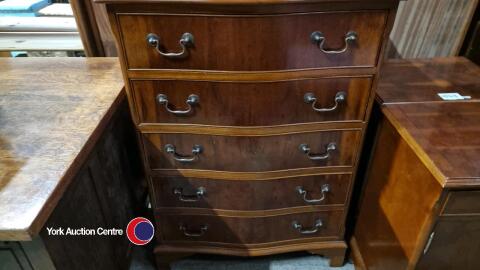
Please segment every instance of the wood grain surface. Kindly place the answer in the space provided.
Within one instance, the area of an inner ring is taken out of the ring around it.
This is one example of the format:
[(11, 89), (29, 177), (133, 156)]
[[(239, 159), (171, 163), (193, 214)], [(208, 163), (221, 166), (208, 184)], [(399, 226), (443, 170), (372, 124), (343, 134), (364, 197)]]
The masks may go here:
[[(341, 237), (341, 226), (343, 215), (343, 211), (319, 211), (266, 217), (241, 218), (235, 217), (226, 217), (202, 215), (168, 215), (164, 214), (157, 217), (158, 226), (157, 230), (166, 244), (178, 241), (228, 243), (244, 245), (277, 242), (296, 239), (302, 239), (307, 241), (311, 238), (316, 238), (309, 241), (328, 240), (336, 240)], [(315, 233), (303, 234), (293, 227), (292, 223), (296, 221), (303, 226), (304, 230), (313, 230), (315, 222), (320, 219), (322, 221), (322, 225)], [(198, 237), (185, 235), (183, 231), (178, 227), (183, 224), (187, 233), (193, 233), (198, 232), (201, 226), (208, 226), (203, 235)]]
[[(234, 210), (264, 210), (306, 206), (327, 206), (332, 205), (343, 206), (346, 202), (350, 188), (351, 174), (330, 174), (302, 177), (254, 181), (240, 181), (177, 177), (167, 177), (155, 178), (151, 181), (154, 187), (156, 208), (168, 207), (202, 208)], [(325, 198), (318, 202), (305, 202), (303, 194), (298, 193), (297, 186), (306, 191), (305, 199), (310, 200), (318, 200)], [(195, 194), (202, 187), (206, 195), (196, 198)], [(198, 200), (187, 202), (181, 200), (184, 197)], [(326, 184), (329, 188), (326, 193), (321, 190)], [(173, 190), (179, 190), (182, 196), (175, 194)]]
[[(385, 28), (387, 16), (387, 11), (354, 11), (350, 12), (333, 12), (296, 14), (249, 16), (204, 15), (144, 14), (116, 14), (120, 30), (120, 37), (125, 47), (127, 67), (131, 69), (171, 69), (249, 71), (293, 70), (326, 67), (375, 66)], [(151, 32), (159, 37), (160, 49), (165, 52), (177, 52), (182, 50), (178, 44), (182, 34), (188, 32), (194, 36), (194, 45), (188, 48), (189, 56), (183, 59), (169, 59), (159, 54), (156, 49), (147, 44), (146, 38)], [(337, 54), (327, 54), (321, 51), (318, 45), (312, 42), (310, 35), (316, 31), (323, 32), (325, 40), (325, 50), (340, 50), (347, 46), (345, 52)], [(345, 35), (353, 30), (358, 36), (355, 42), (350, 42), (346, 46)]]
[(400, 103), (423, 102), (444, 102), (437, 93), (456, 92), (463, 96), (470, 96), (472, 100), (480, 100), (480, 67), (463, 57), (448, 57), (444, 58), (422, 59), (411, 59), (407, 60), (391, 59), (383, 66), (377, 91), (377, 99), (381, 104)]
[(39, 231), (65, 190), (71, 178), (93, 146), (116, 106), (125, 97), (122, 91), (123, 83), (118, 60), (113, 58), (99, 59), (71, 58), (23, 58), (10, 59), (0, 59), (0, 80), (2, 84), (0, 93), (0, 240), (28, 240)]
[(477, 4), (479, 0), (408, 0), (400, 3), (395, 24), (390, 37), (392, 45), (387, 54), (389, 57), (402, 58), (426, 58), (452, 56), (458, 55), (466, 33)]
[(445, 187), (463, 186), (480, 187), (480, 165), (478, 161), (480, 156), (480, 102), (464, 102), (460, 103), (444, 102), (443, 103), (403, 104), (394, 104), (384, 107), (382, 111), (389, 120), (398, 130), (403, 139), (412, 147), (425, 165), (435, 177), (439, 183)]
[(365, 188), (355, 229), (355, 238), (364, 261), (369, 269), (393, 269), (397, 270), (404, 269), (413, 269), (423, 249), (423, 244), (428, 236), (432, 223), (433, 213), (442, 190), (441, 186), (432, 174), (422, 163), (415, 150), (410, 147), (387, 119), (383, 118), (379, 128), (377, 144), (373, 150), (373, 154), (367, 174)]
[[(326, 131), (275, 136), (259, 136), (255, 137), (239, 136), (218, 136), (187, 134), (143, 134), (143, 142), (149, 167), (153, 170), (163, 170), (168, 169), (172, 170), (191, 169), (228, 171), (233, 172), (256, 172), (313, 167), (338, 166), (355, 166), (358, 148), (360, 144), (361, 133), (357, 131), (347, 130), (343, 131)], [(165, 147), (168, 143), (175, 146), (177, 155), (191, 156), (193, 145), (199, 145), (203, 148), (196, 161), (190, 162), (182, 162), (176, 161), (171, 153), (166, 152)], [(311, 160), (306, 153), (302, 152), (298, 147), (302, 144), (307, 144), (311, 150), (311, 155), (319, 155), (326, 154), (326, 146), (331, 143), (336, 144), (336, 150), (328, 151), (329, 157), (321, 160)]]
[[(298, 80), (282, 82), (248, 82), (244, 83), (232, 82), (209, 82), (166, 80), (149, 81), (143, 80), (136, 80), (131, 83), (138, 110), (142, 123), (164, 123), (197, 124), (228, 126), (265, 126), (328, 121), (352, 121), (363, 122), (368, 101), (370, 96), (371, 78), (354, 78), (336, 78), (312, 80)], [(159, 104), (157, 97), (161, 94), (166, 95), (168, 99), (168, 109), (173, 110), (184, 110), (188, 108), (186, 103), (187, 97), (194, 93), (200, 100), (198, 104), (193, 105), (192, 112), (186, 115), (176, 115), (167, 111), (164, 104)], [(345, 100), (338, 103), (335, 110), (324, 112), (316, 112), (312, 107), (312, 103), (306, 103), (303, 96), (311, 92), (316, 99), (315, 108), (334, 108), (337, 94), (345, 92)]]

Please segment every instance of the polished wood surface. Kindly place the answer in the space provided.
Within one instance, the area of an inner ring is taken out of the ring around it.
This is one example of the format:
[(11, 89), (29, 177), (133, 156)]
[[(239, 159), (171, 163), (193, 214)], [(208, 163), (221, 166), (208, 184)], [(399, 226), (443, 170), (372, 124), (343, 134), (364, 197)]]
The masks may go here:
[[(283, 82), (247, 82), (243, 83), (225, 82), (171, 81), (148, 81), (138, 80), (132, 81), (132, 87), (140, 116), (140, 123), (167, 123), (200, 124), (227, 126), (262, 126), (330, 121), (363, 121), (371, 87), (371, 80), (367, 78), (332, 78), (330, 79), (306, 80), (299, 80)], [(176, 115), (167, 111), (164, 104), (160, 104), (157, 99), (159, 93), (168, 96), (169, 110), (184, 110), (188, 108), (186, 102), (188, 96), (194, 94), (198, 96), (200, 100), (198, 105), (193, 105), (192, 112), (186, 115)], [(336, 94), (344, 92), (346, 100), (339, 103), (335, 110), (323, 112), (313, 111), (312, 104), (304, 102), (304, 95), (311, 92), (316, 99), (315, 108), (319, 109), (332, 108), (336, 105)]]
[[(368, 11), (370, 12), (334, 13), (323, 13), (259, 16), (222, 16), (200, 15), (161, 15), (147, 14), (143, 15), (123, 14), (117, 15), (125, 50), (128, 51), (126, 62), (129, 69), (179, 69), (248, 71), (305, 69), (323, 67), (354, 66), (375, 66), (388, 13), (381, 11)], [(190, 55), (184, 59), (167, 59), (146, 43), (146, 36), (151, 33), (159, 36), (163, 51), (180, 51), (178, 43), (181, 36), (188, 31), (194, 36), (194, 46), (189, 49)], [(311, 41), (310, 36), (314, 31), (321, 31), (325, 37), (325, 49), (338, 50), (345, 47), (345, 37), (348, 32), (355, 31), (358, 36), (357, 41), (348, 44), (348, 49), (342, 54), (325, 54)]]
[[(217, 136), (186, 134), (143, 134), (143, 142), (149, 167), (153, 170), (178, 169), (196, 169), (241, 172), (272, 171), (276, 170), (314, 167), (337, 166), (355, 166), (356, 152), (359, 146), (361, 133), (357, 131), (321, 131), (323, 132), (305, 133), (288, 135), (251, 137), (235, 136)], [(166, 152), (164, 148), (168, 144), (175, 146), (177, 155), (191, 156), (193, 145), (199, 145), (203, 148), (196, 161), (190, 162), (179, 162), (174, 159), (172, 154)], [(329, 157), (321, 160), (310, 160), (308, 155), (299, 149), (300, 144), (307, 144), (311, 149), (311, 156), (326, 154), (326, 149), (329, 143), (336, 143), (337, 150), (329, 151)]]
[(0, 62), (0, 80), (2, 84), (0, 91), (0, 105), (2, 112), (0, 116), (0, 165), (2, 169), (0, 181), (0, 240), (27, 240), (39, 232), (82, 162), (91, 149), (122, 98), (121, 92), (123, 85), (118, 60), (113, 58), (101, 59), (69, 58), (19, 58), (13, 59), (3, 58)]
[(441, 187), (434, 177), (423, 165), (421, 161), (388, 121), (384, 118), (379, 129), (377, 144), (374, 150), (367, 177), (366, 185), (354, 234), (364, 261), (369, 269), (409, 269), (408, 265), (414, 265), (421, 253), (422, 246), (418, 246), (419, 242), (424, 240), (430, 229), (432, 221), (432, 212), (442, 191)]
[[(155, 192), (155, 199), (158, 208), (170, 207), (200, 208), (235, 210), (265, 210), (307, 206), (328, 206), (332, 205), (343, 206), (346, 202), (351, 180), (351, 174), (331, 174), (323, 175), (254, 181), (205, 179), (197, 178), (173, 177), (161, 177), (152, 180)], [(185, 202), (180, 200), (179, 195), (174, 193), (175, 189), (180, 189), (184, 197), (192, 199), (197, 197), (195, 195), (202, 186), (205, 190), (206, 195), (193, 202)], [(309, 203), (304, 200), (304, 195), (299, 193), (297, 186), (306, 191), (306, 200), (318, 200), (325, 198), (318, 202)], [(322, 188), (327, 184), (328, 192), (322, 192)]]
[(377, 92), (377, 99), (383, 104), (398, 103), (423, 102), (444, 102), (437, 93), (456, 92), (463, 96), (470, 96), (472, 100), (480, 100), (480, 67), (471, 62), (467, 59), (462, 57), (448, 57), (446, 58), (422, 59), (400, 60), (388, 60), (382, 70)]
[[(323, 240), (334, 240), (340, 237), (340, 226), (343, 215), (343, 211), (322, 211), (320, 212), (303, 213), (257, 218), (240, 218), (232, 217), (180, 215), (161, 215), (158, 226), (159, 233), (166, 244), (170, 244), (175, 241), (226, 243), (242, 245), (268, 243), (298, 239), (308, 240), (311, 238), (326, 238)], [(303, 230), (315, 230), (314, 223), (320, 219), (323, 225), (319, 228), (317, 232), (309, 234), (301, 234), (297, 229), (293, 228), (293, 222), (296, 221), (303, 226)], [(179, 226), (184, 224), (186, 232), (194, 234), (199, 232), (200, 227), (207, 225), (207, 228), (202, 236), (186, 236)], [(311, 240), (317, 241), (320, 239), (312, 239)]]
[(480, 165), (477, 161), (480, 154), (480, 102), (443, 102), (442, 103), (404, 104), (393, 104), (383, 109), (384, 114), (399, 131), (406, 142), (416, 151), (420, 158), (442, 186), (452, 187), (467, 185), (473, 187), (480, 187)]
[[(169, 227), (167, 236), (158, 236), (155, 251), (159, 269), (167, 269), (172, 259), (194, 253), (206, 253), (245, 256), (258, 256), (304, 250), (329, 257), (331, 266), (342, 266), (347, 246), (343, 238), (352, 184), (347, 182), (355, 173), (366, 124), (371, 108), (383, 51), (394, 20), (397, 1), (278, 1), (235, 1), (139, 1), (105, 2), (117, 41), (133, 118), (141, 134), (145, 166), (150, 178), (150, 191), (158, 224)], [(311, 238), (306, 242), (300, 237), (291, 235), (285, 241), (276, 224), (290, 224), (288, 216), (304, 216), (325, 211), (339, 213), (335, 223), (337, 233), (327, 238)], [(333, 189), (337, 184), (345, 188), (327, 205), (299, 205), (298, 196), (291, 200), (286, 189), (300, 183), (316, 188), (322, 179), (331, 181)], [(160, 37), (160, 50), (171, 52), (180, 51), (179, 38), (185, 31), (194, 34), (194, 46), (188, 48), (189, 56), (182, 59), (166, 59), (147, 43), (146, 35), (153, 32)], [(211, 222), (213, 230), (208, 241), (186, 241), (177, 224), (167, 224), (166, 215), (177, 223), (180, 217), (188, 217), (194, 231), (200, 228), (199, 220)], [(333, 106), (338, 86), (348, 92), (346, 102), (333, 112), (312, 114), (312, 106), (304, 102), (302, 87), (308, 87), (318, 98), (318, 106)], [(170, 109), (185, 109), (187, 96), (197, 93), (201, 103), (192, 107), (192, 112), (182, 117), (170, 115), (157, 101), (158, 93), (167, 95)], [(326, 38), (324, 49), (341, 50), (345, 45), (347, 31), (356, 31), (359, 38), (343, 51), (335, 53), (322, 52), (310, 39), (312, 31), (323, 31)], [(177, 184), (182, 184), (182, 192), (195, 194), (201, 186), (208, 189), (204, 200), (199, 202), (199, 207), (188, 207), (187, 203), (178, 203), (178, 193), (173, 190)], [(312, 161), (298, 149), (301, 142), (310, 144), (312, 154), (323, 154), (330, 140), (341, 141), (326, 161)], [(194, 144), (203, 145), (198, 160), (190, 163), (174, 161), (172, 153), (165, 153), (165, 144), (173, 144), (178, 156), (190, 156)], [(237, 195), (227, 200), (227, 194), (242, 191), (264, 194), (273, 189), (275, 197), (263, 196), (259, 199)], [(226, 239), (219, 232), (224, 230), (230, 241), (243, 238), (235, 243), (217, 243)], [(169, 233), (178, 235), (171, 242), (167, 238)], [(262, 233), (254, 237), (254, 224)], [(336, 202), (345, 195), (344, 204)], [(263, 235), (277, 231), (276, 235)]]

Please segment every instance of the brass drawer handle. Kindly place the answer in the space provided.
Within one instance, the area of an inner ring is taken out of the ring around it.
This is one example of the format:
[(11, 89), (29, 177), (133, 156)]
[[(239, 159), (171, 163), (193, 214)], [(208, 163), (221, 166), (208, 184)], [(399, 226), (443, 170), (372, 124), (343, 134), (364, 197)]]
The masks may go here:
[(321, 190), (322, 196), (318, 199), (307, 199), (307, 191), (301, 186), (297, 186), (296, 189), (298, 193), (302, 196), (304, 201), (307, 203), (319, 203), (325, 200), (326, 196), (326, 194), (330, 192), (330, 186), (327, 184), (325, 184), (321, 186)]
[(353, 31), (349, 31), (345, 36), (345, 46), (341, 49), (337, 50), (325, 49), (324, 47), (326, 39), (323, 33), (318, 31), (316, 31), (311, 34), (310, 38), (312, 43), (317, 45), (322, 52), (326, 54), (339, 54), (343, 53), (347, 51), (349, 46), (349, 43), (353, 43), (358, 39), (358, 35), (357, 33)]
[(323, 223), (321, 219), (317, 219), (313, 227), (311, 228), (306, 229), (297, 221), (293, 221), (292, 226), (293, 228), (297, 230), (302, 234), (314, 234), (318, 232), (319, 230), (323, 225)]
[(299, 150), (307, 155), (310, 160), (325, 160), (329, 158), (331, 152), (336, 150), (337, 148), (336, 144), (332, 142), (327, 145), (326, 148), (325, 152), (321, 154), (312, 154), (311, 151), (310, 146), (309, 148), (308, 144), (300, 144), (299, 146)]
[(341, 91), (336, 94), (334, 100), (335, 104), (331, 107), (327, 108), (318, 108), (316, 107), (317, 99), (314, 95), (314, 94), (309, 92), (304, 95), (304, 99), (305, 103), (310, 104), (311, 102), (312, 106), (312, 109), (317, 112), (328, 112), (333, 111), (337, 109), (340, 103), (342, 103), (346, 100), (346, 96), (347, 96), (346, 92)]
[(203, 187), (199, 187), (196, 192), (195, 195), (184, 195), (183, 193), (183, 189), (181, 188), (176, 188), (173, 190), (173, 194), (178, 196), (178, 199), (183, 202), (194, 202), (198, 201), (203, 198), (206, 194), (206, 189)]
[(176, 161), (183, 162), (193, 162), (197, 160), (199, 155), (202, 151), (203, 150), (201, 146), (199, 145), (194, 145), (192, 149), (192, 156), (186, 156), (177, 154), (175, 146), (171, 144), (166, 144), (164, 148), (167, 153), (171, 154)]
[(201, 225), (198, 231), (194, 232), (195, 231), (190, 231), (185, 225), (181, 224), (180, 223), (179, 228), (183, 233), (185, 236), (192, 237), (200, 237), (204, 235), (208, 229), (208, 225)]
[(179, 43), (183, 51), (175, 53), (171, 52), (163, 52), (161, 49), (160, 38), (156, 34), (150, 33), (147, 35), (146, 40), (148, 44), (152, 47), (155, 47), (156, 51), (161, 55), (167, 58), (172, 59), (181, 59), (185, 58), (189, 55), (189, 51), (188, 48), (193, 47), (194, 43), (194, 38), (192, 34), (187, 32), (182, 35), (180, 41), (179, 39)]
[(177, 115), (185, 115), (191, 113), (193, 110), (193, 105), (195, 105), (199, 103), (199, 96), (198, 96), (194, 94), (189, 95), (186, 100), (186, 105), (187, 103), (188, 107), (186, 110), (171, 110), (169, 107), (169, 103), (168, 98), (167, 96), (163, 94), (159, 94), (158, 96), (157, 94), (157, 102), (162, 105), (164, 105), (166, 110), (170, 113)]

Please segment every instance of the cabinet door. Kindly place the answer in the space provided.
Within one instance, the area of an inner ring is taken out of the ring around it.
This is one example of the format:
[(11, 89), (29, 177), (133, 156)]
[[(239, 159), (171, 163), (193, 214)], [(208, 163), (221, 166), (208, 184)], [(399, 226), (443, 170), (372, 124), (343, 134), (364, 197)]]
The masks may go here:
[(0, 242), (0, 270), (15, 270), (30, 269), (28, 262), (25, 258), (25, 254), (22, 251), (19, 243), (15, 242)]
[(417, 269), (422, 270), (450, 270), (454, 269), (471, 270), (475, 270), (480, 269), (480, 262), (479, 258), (480, 252), (480, 215), (474, 215), (472, 216), (462, 216), (442, 217), (435, 227), (430, 243), (425, 248), (424, 255), (420, 260)]

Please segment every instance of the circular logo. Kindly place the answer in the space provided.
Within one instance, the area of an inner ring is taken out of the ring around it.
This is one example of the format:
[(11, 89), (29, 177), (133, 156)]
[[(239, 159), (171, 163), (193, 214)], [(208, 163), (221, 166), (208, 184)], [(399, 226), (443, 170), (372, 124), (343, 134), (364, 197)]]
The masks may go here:
[(133, 219), (128, 223), (127, 228), (127, 236), (131, 243), (138, 245), (145, 245), (151, 241), (154, 235), (154, 227), (152, 223), (147, 219), (142, 217), (138, 217)]

